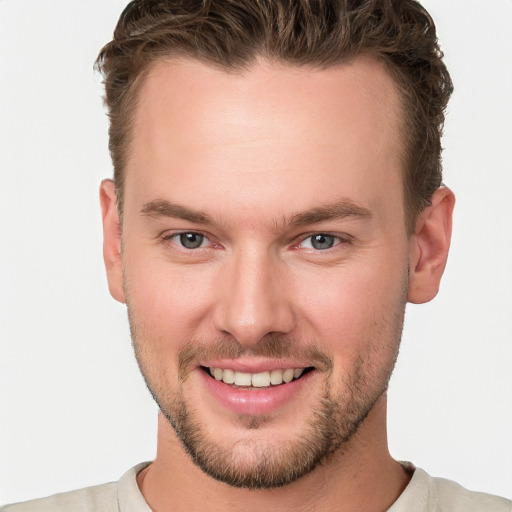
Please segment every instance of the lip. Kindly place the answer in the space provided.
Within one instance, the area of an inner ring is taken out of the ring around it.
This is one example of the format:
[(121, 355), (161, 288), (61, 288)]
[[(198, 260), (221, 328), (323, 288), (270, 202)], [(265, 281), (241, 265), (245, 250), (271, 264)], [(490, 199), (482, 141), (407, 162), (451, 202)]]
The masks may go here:
[[(296, 380), (285, 384), (263, 388), (237, 388), (214, 379), (201, 369), (197, 369), (204, 385), (217, 402), (227, 410), (233, 413), (241, 415), (250, 415), (254, 416), (267, 415), (277, 411), (302, 395), (301, 391), (315, 376), (319, 372), (313, 371), (308, 373)], [(299, 367), (295, 364), (290, 367)], [(274, 368), (281, 368), (283, 367), (277, 366)]]

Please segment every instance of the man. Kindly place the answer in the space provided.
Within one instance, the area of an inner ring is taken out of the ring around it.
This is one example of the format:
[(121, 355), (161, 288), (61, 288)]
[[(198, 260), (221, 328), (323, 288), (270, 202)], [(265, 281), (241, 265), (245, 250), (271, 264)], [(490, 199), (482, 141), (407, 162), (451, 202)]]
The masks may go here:
[(116, 177), (101, 184), (105, 260), (112, 297), (127, 304), (137, 361), (160, 410), (157, 457), (153, 463), (132, 468), (119, 482), (15, 506), (5, 510), (319, 510), (323, 511), (510, 510), (510, 501), (469, 492), (451, 482), (430, 478), (424, 471), (391, 459), (386, 442), (386, 390), (398, 351), (406, 302), (425, 303), (436, 295), (448, 253), (454, 195), (441, 184), (440, 134), (452, 85), (438, 49), (433, 21), (416, 2), (243, 1), (195, 2), (135, 1), (123, 12), (112, 41), (101, 52), (98, 63), (104, 74), (111, 121), (110, 144)]

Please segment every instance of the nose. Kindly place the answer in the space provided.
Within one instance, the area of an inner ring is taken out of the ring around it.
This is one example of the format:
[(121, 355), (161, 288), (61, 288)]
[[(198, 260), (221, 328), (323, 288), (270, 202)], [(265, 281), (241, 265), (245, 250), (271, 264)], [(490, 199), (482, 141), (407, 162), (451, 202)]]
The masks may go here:
[(264, 336), (271, 334), (284, 334), (290, 332), (295, 324), (294, 314), (292, 304), (288, 297), (286, 273), (277, 259), (270, 254), (259, 254), (256, 250), (246, 251), (237, 255), (233, 255), (223, 264), (223, 268), (219, 275), (218, 292), (213, 314), (214, 327), (220, 332), (231, 335), (236, 338), (239, 343), (248, 347), (256, 345)]

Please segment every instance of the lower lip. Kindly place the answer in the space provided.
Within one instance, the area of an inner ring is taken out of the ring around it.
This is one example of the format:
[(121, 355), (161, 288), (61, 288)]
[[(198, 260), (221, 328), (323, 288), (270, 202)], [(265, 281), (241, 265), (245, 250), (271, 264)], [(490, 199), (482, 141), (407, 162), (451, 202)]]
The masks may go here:
[(237, 414), (258, 416), (256, 415), (267, 415), (280, 409), (295, 399), (305, 385), (313, 378), (316, 371), (309, 372), (298, 379), (286, 384), (261, 388), (237, 388), (216, 380), (208, 375), (206, 372), (199, 368), (197, 369), (200, 374), (206, 387), (219, 403), (229, 411)]

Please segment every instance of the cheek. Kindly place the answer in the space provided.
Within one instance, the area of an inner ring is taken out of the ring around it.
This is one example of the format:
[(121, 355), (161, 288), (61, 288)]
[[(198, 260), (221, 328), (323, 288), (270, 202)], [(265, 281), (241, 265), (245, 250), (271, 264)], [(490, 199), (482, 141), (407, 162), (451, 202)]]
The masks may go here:
[(146, 332), (145, 338), (154, 340), (163, 339), (165, 343), (174, 342), (184, 342), (197, 333), (197, 328), (206, 318), (211, 303), (212, 279), (208, 272), (193, 266), (177, 268), (160, 258), (146, 258), (143, 263), (137, 265), (135, 261), (127, 261), (124, 268), (124, 279), (127, 301), (133, 323)]
[(361, 262), (360, 264), (330, 269), (323, 277), (319, 275), (314, 279), (301, 279), (301, 293), (302, 299), (300, 306), (300, 317), (304, 319), (311, 329), (310, 335), (319, 342), (326, 345), (326, 349), (332, 352), (333, 356), (353, 360), (363, 352), (373, 350), (373, 345), (383, 344), (390, 345), (399, 341), (406, 299), (407, 267), (397, 263), (393, 271), (389, 265), (381, 265), (377, 262)]

